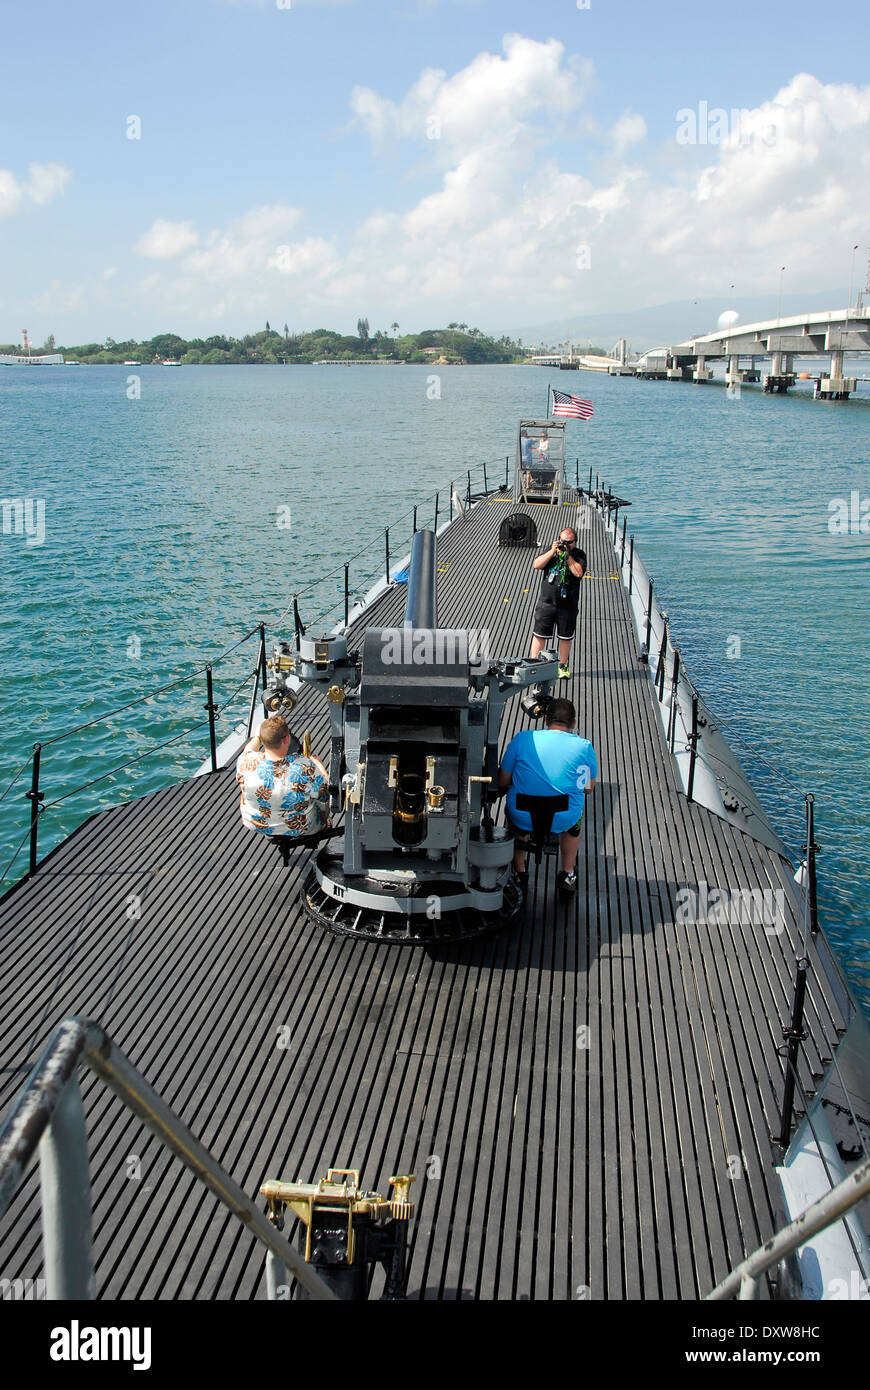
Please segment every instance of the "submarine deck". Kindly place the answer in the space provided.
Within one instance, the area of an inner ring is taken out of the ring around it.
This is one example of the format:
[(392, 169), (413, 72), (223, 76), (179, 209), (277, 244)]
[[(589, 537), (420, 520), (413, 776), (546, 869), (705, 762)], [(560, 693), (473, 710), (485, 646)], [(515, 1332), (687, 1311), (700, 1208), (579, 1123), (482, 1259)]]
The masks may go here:
[[(742, 889), (787, 887), (793, 869), (779, 855), (684, 797), (677, 783), (604, 523), (595, 511), (581, 540), (588, 554), (569, 693), (599, 756), (600, 776), (583, 816), (576, 900), (556, 899), (554, 857), (533, 865), (525, 915), (502, 935), (441, 949), (378, 946), (331, 936), (308, 921), (297, 900), (311, 852), (297, 853), (285, 869), (273, 847), (241, 826), (232, 768), (178, 784), (91, 817), (0, 904), (0, 1113), (5, 1113), (54, 1025), (73, 1012), (99, 1021), (152, 1084), (251, 1196), (267, 1178), (314, 1181), (330, 1166), (360, 1169), (363, 1186), (385, 1192), (390, 1174), (413, 1172), (409, 1297), (433, 1299), (695, 1299), (703, 1295), (779, 1224), (771, 1144), (783, 1087), (782, 1030), (789, 1017), (799, 927), (788, 897), (786, 929), (776, 936), (750, 925), (688, 925), (675, 921), (678, 889), (701, 883)], [(263, 1249), (89, 1072), (82, 1081), (90, 1144), (98, 1294), (108, 1299), (264, 1299)], [(493, 655), (527, 652), (538, 582), (527, 550), (500, 550), (495, 542), (511, 501), (497, 496), (481, 502), (439, 536), (439, 615), (442, 626), (488, 628)], [(812, 944), (801, 1081), (811, 1094), (844, 1025), (841, 998), (819, 959), (823, 938)], [(42, 1272), (38, 1180), (34, 1165), (0, 1227), (0, 1273), (35, 1278)], [(351, 632), (401, 619), (406, 589), (394, 585), (366, 610)], [(294, 723), (312, 730), (315, 751), (327, 748), (326, 708), (306, 690)], [(545, 539), (578, 515), (573, 505), (530, 508)], [(527, 722), (516, 698), (506, 708), (503, 742)], [(131, 893), (141, 900), (139, 920), (126, 916)]]

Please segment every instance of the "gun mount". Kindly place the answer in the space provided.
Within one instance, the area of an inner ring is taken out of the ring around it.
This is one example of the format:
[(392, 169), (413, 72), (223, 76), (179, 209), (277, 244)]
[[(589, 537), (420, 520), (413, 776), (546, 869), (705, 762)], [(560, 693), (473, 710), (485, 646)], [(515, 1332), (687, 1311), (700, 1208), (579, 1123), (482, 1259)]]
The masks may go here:
[[(415, 1208), (408, 1195), (416, 1175), (393, 1176), (389, 1180), (392, 1191), (388, 1197), (360, 1188), (358, 1170), (329, 1169), (326, 1178), (314, 1184), (267, 1181), (259, 1191), (267, 1198), (269, 1218), (279, 1230), (283, 1229), (287, 1208), (302, 1221), (296, 1239), (305, 1259), (342, 1300), (367, 1300), (376, 1263), (382, 1265), (386, 1276), (382, 1300), (404, 1300), (407, 1286), (407, 1229)], [(299, 1285), (295, 1296), (303, 1300), (309, 1297)]]
[(330, 798), (333, 817), (345, 811), (344, 836), (319, 852), (303, 887), (303, 904), (312, 918), (336, 933), (402, 944), (460, 939), (484, 933), (515, 917), (522, 903), (510, 872), (514, 841), (509, 828), (494, 826), (491, 804), (497, 796), (498, 738), (503, 708), (510, 698), (525, 690), (524, 709), (534, 717), (544, 714), (558, 666), (552, 655), (491, 661), (486, 633), (437, 627), (436, 535), (424, 530), (414, 536), (403, 627), (368, 628), (357, 650), (350, 650), (344, 634), (309, 635), (298, 629), (295, 658), (285, 642), (278, 645), (272, 665), (273, 683), (265, 697), (267, 710), (292, 706), (298, 681), (324, 691), (331, 719)]

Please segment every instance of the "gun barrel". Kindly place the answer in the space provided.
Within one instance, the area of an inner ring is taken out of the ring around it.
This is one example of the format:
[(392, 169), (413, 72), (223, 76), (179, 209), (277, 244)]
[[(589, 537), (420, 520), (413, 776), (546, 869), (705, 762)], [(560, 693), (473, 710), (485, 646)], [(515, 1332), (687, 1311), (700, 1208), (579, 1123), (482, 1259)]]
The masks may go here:
[(404, 621), (404, 628), (421, 629), (437, 629), (436, 558), (436, 536), (432, 530), (421, 530), (414, 535), (412, 547)]

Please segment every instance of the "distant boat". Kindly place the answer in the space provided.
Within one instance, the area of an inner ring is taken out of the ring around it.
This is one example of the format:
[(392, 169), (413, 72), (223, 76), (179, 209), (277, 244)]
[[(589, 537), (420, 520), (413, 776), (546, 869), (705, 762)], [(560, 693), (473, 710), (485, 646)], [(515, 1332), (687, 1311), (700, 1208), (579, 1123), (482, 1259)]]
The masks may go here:
[(0, 365), (49, 366), (54, 365), (65, 365), (63, 355), (55, 352), (54, 354), (33, 355), (15, 354), (0, 354)]
[(167, 366), (178, 366), (182, 365), (180, 361), (171, 359), (167, 359), (162, 362), (162, 365)]
[(140, 361), (128, 359), (123, 361), (122, 365), (141, 365)]

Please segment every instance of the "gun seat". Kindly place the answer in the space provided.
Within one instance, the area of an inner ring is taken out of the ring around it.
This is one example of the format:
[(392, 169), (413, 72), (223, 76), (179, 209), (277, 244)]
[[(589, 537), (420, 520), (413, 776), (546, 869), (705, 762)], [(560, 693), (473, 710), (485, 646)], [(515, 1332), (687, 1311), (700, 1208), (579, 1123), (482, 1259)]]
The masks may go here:
[(277, 835), (268, 837), (271, 843), (275, 844), (281, 856), (285, 867), (289, 867), (289, 859), (291, 851), (298, 847), (305, 847), (310, 848), (321, 842), (337, 836), (343, 833), (343, 827), (324, 827), (309, 835), (290, 836), (286, 835)]
[(536, 863), (540, 863), (542, 853), (554, 852), (558, 845), (558, 836), (552, 832), (552, 823), (555, 816), (560, 812), (568, 809), (570, 802), (567, 794), (557, 794), (546, 796), (516, 793), (516, 809), (528, 812), (532, 822), (532, 832), (520, 832), (521, 838), (517, 837), (517, 843), (529, 849), (534, 855)]

